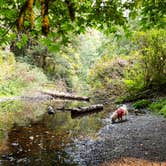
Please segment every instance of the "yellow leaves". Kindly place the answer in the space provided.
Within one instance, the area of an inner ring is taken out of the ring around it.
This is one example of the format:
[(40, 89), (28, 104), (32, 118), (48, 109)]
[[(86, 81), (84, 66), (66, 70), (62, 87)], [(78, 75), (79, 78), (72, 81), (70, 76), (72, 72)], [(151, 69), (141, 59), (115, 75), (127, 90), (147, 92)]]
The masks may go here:
[(66, 59), (69, 64), (71, 69), (74, 71), (75, 71), (79, 70), (81, 65), (80, 60), (80, 55), (77, 53), (73, 53), (72, 56), (69, 55), (65, 53), (62, 53), (61, 56), (65, 59)]
[(2, 51), (0, 51), (0, 81), (2, 81), (10, 77), (14, 72), (15, 68), (15, 64), (16, 62), (13, 54), (11, 53), (6, 53)]
[(125, 79), (123, 80), (125, 84), (127, 87), (131, 87), (135, 84), (134, 80), (131, 80), (127, 79), (129, 80)]

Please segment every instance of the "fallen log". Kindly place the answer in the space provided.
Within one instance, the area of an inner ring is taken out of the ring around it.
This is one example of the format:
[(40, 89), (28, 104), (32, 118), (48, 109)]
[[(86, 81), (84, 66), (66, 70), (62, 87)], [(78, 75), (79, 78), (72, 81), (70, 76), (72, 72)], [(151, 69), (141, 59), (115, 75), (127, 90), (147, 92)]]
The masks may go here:
[(90, 116), (89, 115), (103, 111), (103, 109), (98, 109), (100, 110), (95, 110), (87, 112), (80, 113), (79, 111), (79, 113), (77, 112), (78, 113), (72, 112), (71, 113), (71, 117), (72, 119), (79, 118), (86, 116)]
[(65, 111), (69, 111), (74, 114), (79, 114), (88, 113), (92, 112), (99, 111), (103, 110), (103, 104), (95, 104), (97, 105), (92, 105), (88, 107), (82, 107), (67, 109), (62, 109)]
[(81, 100), (88, 101), (91, 99), (89, 97), (81, 96), (79, 96), (67, 93), (61, 92), (54, 92), (56, 93), (51, 92), (39, 91), (43, 94), (48, 95), (54, 98), (68, 99), (73, 100)]

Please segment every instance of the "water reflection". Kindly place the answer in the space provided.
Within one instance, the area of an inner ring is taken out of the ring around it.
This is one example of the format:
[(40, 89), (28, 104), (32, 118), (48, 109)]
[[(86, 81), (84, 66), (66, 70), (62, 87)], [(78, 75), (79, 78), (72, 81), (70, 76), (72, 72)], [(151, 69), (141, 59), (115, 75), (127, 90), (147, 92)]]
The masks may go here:
[[(97, 113), (73, 119), (71, 116), (70, 112), (64, 112), (60, 111), (55, 114), (50, 116), (46, 113), (46, 107), (51, 103), (32, 103), (28, 104), (26, 103), (22, 103), (21, 108), (19, 107), (18, 109), (24, 109), (24, 111), (16, 111), (14, 117), (18, 120), (15, 121), (7, 135), (8, 135), (6, 143), (7, 147), (5, 153), (1, 153), (1, 164), (5, 166), (12, 165), (31, 165), (35, 166), (42, 165), (42, 166), (59, 165), (63, 166), (64, 165), (77, 165), (73, 161), (71, 157), (65, 152), (65, 148), (71, 146), (72, 141), (76, 138), (83, 138), (96, 133), (102, 124), (100, 119), (106, 114), (103, 112)], [(64, 107), (64, 103), (58, 104), (54, 103), (54, 107)], [(41, 113), (37, 116), (34, 116), (34, 112), (39, 112)], [(25, 121), (28, 116), (30, 120), (27, 122)], [(33, 114), (33, 118), (30, 118), (29, 114)], [(41, 114), (42, 111), (45, 114)]]
[(13, 158), (7, 158), (8, 162), (6, 160), (6, 163), (11, 163), (15, 164), (19, 163), (23, 163), (31, 165), (40, 165), (38, 164), (46, 165), (57, 164), (62, 165), (64, 159), (68, 158), (65, 153), (61, 150), (69, 141), (68, 137), (68, 133), (63, 131), (61, 132), (56, 131), (48, 127), (50, 125), (47, 125), (46, 121), (42, 121), (45, 119), (43, 119), (40, 121), (32, 124), (26, 127), (21, 126), (13, 127), (9, 134), (8, 135), (8, 145), (9, 149), (8, 151), (13, 154), (12, 155)]

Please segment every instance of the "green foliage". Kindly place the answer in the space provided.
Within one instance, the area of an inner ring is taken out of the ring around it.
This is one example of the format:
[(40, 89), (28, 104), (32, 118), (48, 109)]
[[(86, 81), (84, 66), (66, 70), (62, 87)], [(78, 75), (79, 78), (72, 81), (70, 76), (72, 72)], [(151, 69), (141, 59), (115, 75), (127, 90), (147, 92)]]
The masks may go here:
[(33, 67), (25, 63), (20, 63), (16, 62), (14, 56), (9, 51), (8, 53), (3, 51), (1, 51), (0, 54), (0, 96), (7, 96), (20, 95), (23, 89), (39, 86), (43, 83), (47, 81), (47, 79), (43, 72), (37, 68), (33, 68)]
[(134, 20), (138, 19), (138, 23), (137, 23), (140, 27), (141, 29), (145, 30), (153, 28), (159, 29), (157, 28), (165, 28), (166, 26), (166, 13), (165, 9), (166, 5), (166, 2), (162, 0), (155, 1), (149, 0), (138, 0), (136, 1), (127, 1), (124, 3), (124, 7), (125, 5), (128, 10), (129, 8), (129, 17)]
[(161, 108), (160, 113), (160, 114), (164, 115), (166, 118), (166, 104)]
[(16, 32), (16, 24), (21, 12), (23, 12), (25, 4), (26, 1), (22, 0), (11, 1), (11, 2), (0, 0), (0, 13), (1, 17), (0, 30), (0, 34), (1, 38), (0, 39), (1, 43), (0, 44), (6, 42), (10, 43), (11, 37), (13, 34), (17, 34), (16, 43), (19, 49), (24, 45), (28, 44), (28, 39), (38, 36), (50, 49), (55, 49), (55, 47), (59, 47), (61, 43), (65, 43), (69, 41), (69, 37), (74, 34), (79, 34), (85, 32), (87, 27), (91, 27), (102, 30), (108, 33), (115, 31), (115, 25), (125, 25), (126, 19), (123, 14), (123, 3), (119, 0), (101, 2), (103, 1), (88, 1), (90, 0), (81, 1), (71, 0), (70, 2), (66, 1), (53, 1), (49, 2), (49, 7), (48, 14), (49, 20), (50, 32), (47, 36), (47, 38), (41, 38), (42, 22), (42, 16), (40, 15), (41, 9), (40, 1), (35, 1), (33, 6), (33, 10), (34, 18), (35, 22), (31, 21), (29, 16), (23, 21), (24, 28), (20, 33)]
[(4, 83), (1, 83), (0, 88), (0, 96), (5, 96), (14, 95), (18, 95), (19, 94), (21, 89), (20, 90), (21, 86), (21, 82), (20, 84), (19, 80), (16, 79), (14, 80), (5, 81)]
[[(32, 38), (34, 39), (38, 36), (41, 40), (44, 43), (51, 49), (57, 49), (61, 44), (69, 41), (70, 35), (84, 33), (87, 27), (94, 28), (102, 31), (108, 34), (114, 32), (119, 31), (118, 26), (123, 26), (126, 34), (130, 33), (127, 23), (129, 17), (133, 19), (137, 19), (141, 21), (141, 25), (144, 29), (155, 28), (153, 27), (161, 28), (165, 28), (166, 23), (165, 10), (166, 3), (162, 0), (156, 1), (144, 0), (146, 1), (125, 1), (117, 0), (107, 1), (97, 0), (91, 1), (87, 0), (81, 1), (76, 0), (66, 1), (50, 1), (48, 8), (49, 8), (48, 13), (50, 32), (46, 38), (41, 37), (42, 26), (42, 22), (41, 9), (40, 1), (36, 1), (33, 5), (33, 16), (30, 21), (30, 16), (27, 16), (23, 23), (24, 27), (20, 34), (15, 30), (18, 17), (19, 17), (22, 10), (25, 5), (26, 0), (20, 0), (8, 1), (0, 0), (0, 13), (1, 17), (0, 30), (0, 44), (5, 43), (10, 43), (11, 40), (16, 40), (16, 44), (19, 48), (26, 44), (30, 43)], [(128, 12), (130, 15), (124, 14)]]
[(125, 88), (123, 82), (123, 74), (124, 76), (123, 70), (125, 67), (127, 63), (128, 62), (124, 59), (121, 59), (116, 57), (112, 57), (112, 58), (105, 56), (103, 56), (100, 60), (99, 62), (98, 60), (90, 71), (88, 76), (89, 84), (90, 84), (93, 91), (100, 94), (97, 95), (105, 95), (105, 98), (109, 98), (110, 97), (115, 98), (115, 97), (123, 95), (125, 91)]
[(161, 99), (155, 102), (153, 102), (152, 105), (151, 103), (149, 107), (151, 110), (164, 115), (166, 116), (166, 99), (164, 98), (165, 99)]
[[(85, 34), (79, 35), (79, 39), (78, 37), (73, 43), (73, 46), (68, 48), (68, 55), (66, 55), (72, 59), (73, 60), (68, 63), (72, 64), (70, 63), (72, 62), (73, 65), (71, 66), (75, 66), (76, 67), (71, 70), (76, 74), (78, 78), (76, 79), (80, 81), (80, 83), (84, 85), (79, 89), (86, 90), (90, 88), (87, 85), (87, 74), (88, 74), (90, 69), (99, 58), (100, 60), (101, 55), (102, 55), (104, 50), (103, 45), (105, 44), (106, 40), (104, 35), (98, 31), (97, 31), (93, 29), (88, 29)], [(75, 84), (73, 80), (74, 87), (77, 88), (79, 83), (79, 82), (78, 82)]]
[(27, 62), (38, 66), (38, 67), (42, 67), (47, 75), (48, 75), (52, 78), (62, 80), (66, 83), (67, 88), (71, 89), (71, 88), (78, 92), (79, 93), (86, 92), (89, 87), (88, 88), (87, 79), (87, 74), (97, 59), (100, 59), (101, 55), (102, 55), (104, 50), (104, 46), (107, 41), (104, 35), (98, 31), (93, 29), (87, 29), (86, 33), (84, 34), (79, 35), (77, 38), (72, 36), (72, 38), (71, 42), (67, 45), (62, 47), (60, 51), (58, 53), (55, 49), (50, 50), (45, 47), (41, 44), (32, 48), (27, 52), (27, 56), (23, 58), (22, 59), (22, 60), (26, 60)]
[(148, 100), (142, 99), (144, 100), (140, 100), (136, 102), (132, 105), (135, 109), (139, 109), (148, 107), (151, 102)]
[(165, 12), (166, 2), (162, 0), (155, 1), (145, 0), (142, 3), (142, 8), (143, 6), (141, 13), (142, 17), (143, 16), (141, 20), (141, 24), (144, 29), (148, 29), (152, 27), (155, 28), (165, 28), (166, 26), (166, 10)]
[[(93, 90), (108, 94), (116, 95), (120, 96), (121, 100), (134, 100), (138, 99), (145, 98), (151, 95), (150, 91), (164, 87), (166, 83), (166, 61), (165, 42), (166, 34), (164, 30), (152, 30), (145, 32), (138, 32), (133, 34), (133, 38), (134, 42), (130, 44), (129, 39), (116, 40), (112, 40), (112, 45), (106, 45), (103, 52), (107, 52), (108, 56), (102, 56), (102, 58), (97, 60), (93, 66), (88, 77), (89, 81)], [(122, 48), (126, 43), (127, 49)], [(127, 54), (130, 56), (124, 56), (123, 53)], [(126, 92), (125, 97), (121, 96)], [(116, 57), (121, 55), (121, 58)], [(114, 91), (110, 90), (114, 88)], [(115, 56), (111, 56), (115, 54)]]
[(16, 62), (15, 61), (14, 55), (11, 53), (3, 51), (0, 50), (0, 81), (1, 83), (2, 79), (5, 79), (3, 78), (7, 76), (10, 77), (13, 73), (14, 67)]
[(123, 80), (129, 94), (132, 95), (138, 92), (143, 90), (144, 88), (144, 83), (143, 74), (141, 70), (141, 64), (139, 62), (139, 57), (138, 52), (133, 52), (133, 50), (130, 54), (129, 58), (128, 62), (129, 60), (128, 67), (127, 65), (124, 71), (124, 76)]
[(16, 45), (18, 48), (19, 49), (20, 49), (25, 46), (26, 46), (27, 42), (28, 42), (28, 38), (26, 34), (23, 34), (19, 37), (22, 39), (18, 40), (18, 43), (17, 41)]
[(165, 30), (153, 30), (146, 32), (147, 33), (141, 32), (137, 33), (134, 37), (135, 42), (137, 43), (138, 48), (138, 52), (140, 57), (139, 61), (140, 65), (140, 71), (143, 77), (144, 83), (144, 85), (146, 88), (151, 87), (158, 87), (162, 86), (166, 84), (166, 69), (165, 71), (166, 65), (166, 34)]
[(131, 62), (129, 66), (125, 69), (125, 73), (124, 82), (128, 91), (129, 95), (129, 99), (132, 95), (133, 97), (134, 98), (140, 98), (141, 96), (140, 92), (142, 92), (142, 96), (143, 97), (147, 97), (148, 94), (143, 93), (149, 90), (154, 91), (152, 90), (163, 88), (166, 84), (166, 49), (166, 34), (164, 30), (151, 30), (146, 32), (138, 32), (133, 35), (133, 38), (135, 46), (135, 51), (131, 51), (130, 54), (131, 58), (130, 59)]
[[(18, 59), (24, 62), (25, 61), (30, 64), (34, 66), (38, 66), (38, 67), (43, 69), (44, 73), (51, 79), (56, 82), (56, 81), (63, 82), (64, 85), (65, 83), (67, 87), (71, 88), (71, 82), (70, 75), (74, 75), (76, 73), (74, 73), (78, 65), (77, 65), (76, 61), (75, 63), (71, 61), (72, 59), (72, 57), (68, 56), (65, 55), (62, 51), (58, 52), (56, 50), (52, 50), (50, 51), (45, 47), (42, 45), (38, 45), (28, 50), (26, 54), (28, 55), (26, 56)], [(71, 69), (70, 67), (71, 64)]]
[(37, 84), (41, 84), (47, 81), (47, 77), (45, 76), (41, 70), (42, 69), (32, 67), (32, 66), (25, 63), (17, 63), (16, 69), (15, 71), (15, 75), (17, 79), (18, 77), (20, 81), (20, 83), (21, 81), (24, 86), (28, 86), (35, 85), (37, 82)]

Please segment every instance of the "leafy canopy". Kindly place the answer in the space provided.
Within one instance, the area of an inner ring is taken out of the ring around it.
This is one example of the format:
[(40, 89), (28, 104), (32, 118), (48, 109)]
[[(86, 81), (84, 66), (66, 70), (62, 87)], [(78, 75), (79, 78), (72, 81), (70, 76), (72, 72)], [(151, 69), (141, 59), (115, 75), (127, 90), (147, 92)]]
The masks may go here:
[[(164, 28), (166, 24), (166, 10), (165, 12), (166, 2), (162, 0), (153, 1), (149, 0), (107, 0), (52, 0), (0, 0), (0, 44), (9, 42), (16, 38), (18, 42), (22, 36), (21, 34), (25, 34), (30, 38), (35, 39), (42, 35), (46, 35), (48, 40), (43, 40), (44, 43), (50, 45), (57, 42), (62, 41), (63, 43), (67, 42), (72, 34), (78, 34), (85, 31), (86, 27), (92, 27), (101, 30), (108, 33), (116, 31), (116, 25), (127, 27), (127, 21), (130, 17), (134, 19), (134, 18), (139, 17), (142, 28), (150, 28), (155, 26)], [(124, 13), (129, 13), (129, 17), (128, 16)], [(26, 42), (25, 35), (23, 40)]]

